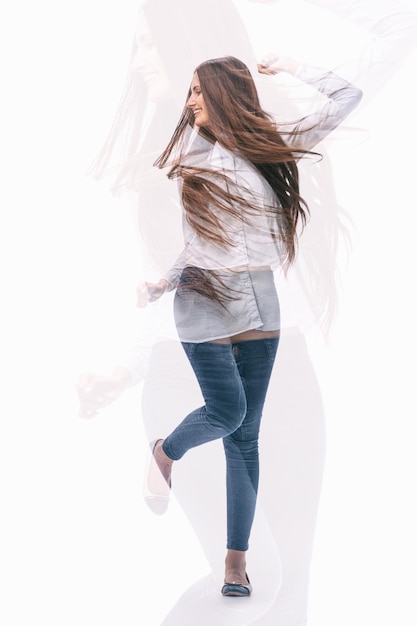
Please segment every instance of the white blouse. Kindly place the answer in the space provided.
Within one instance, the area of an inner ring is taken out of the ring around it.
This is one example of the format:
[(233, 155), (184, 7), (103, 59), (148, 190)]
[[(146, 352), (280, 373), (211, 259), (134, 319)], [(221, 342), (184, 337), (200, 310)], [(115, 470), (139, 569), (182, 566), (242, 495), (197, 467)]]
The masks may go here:
[[(224, 268), (251, 268), (266, 266), (276, 269), (281, 265), (284, 257), (282, 246), (271, 236), (271, 232), (276, 232), (276, 225), (266, 209), (277, 202), (269, 185), (252, 164), (245, 159), (227, 150), (217, 142), (213, 145), (193, 131), (186, 153), (191, 159), (195, 158), (200, 166), (222, 172), (239, 188), (239, 193), (247, 199), (252, 200), (257, 209), (257, 213), (248, 217), (245, 212), (245, 220), (216, 212), (231, 243), (229, 247), (220, 246), (199, 236), (189, 224), (183, 211), (184, 248), (174, 264), (165, 277), (168, 281), (170, 291), (178, 285), (182, 271), (186, 265), (211, 270), (218, 270)], [(295, 75), (297, 79), (309, 85), (326, 97), (319, 110), (309, 114), (296, 123), (278, 123), (278, 128), (287, 144), (292, 148), (311, 149), (343, 121), (361, 100), (362, 93), (358, 88), (334, 73), (310, 66), (302, 65)], [(293, 132), (300, 131), (299, 135)]]

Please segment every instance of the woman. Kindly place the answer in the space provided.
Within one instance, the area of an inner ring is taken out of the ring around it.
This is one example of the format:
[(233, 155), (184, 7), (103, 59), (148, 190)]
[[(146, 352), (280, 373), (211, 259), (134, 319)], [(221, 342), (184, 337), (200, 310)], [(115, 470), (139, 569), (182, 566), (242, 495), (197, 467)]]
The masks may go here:
[[(279, 305), (272, 270), (289, 267), (295, 258), (298, 232), (307, 221), (308, 210), (299, 190), (297, 160), (310, 152), (312, 147), (350, 112), (360, 99), (361, 92), (333, 74), (309, 68), (310, 80), (329, 97), (320, 113), (279, 129), (274, 121), (261, 107), (254, 81), (246, 65), (234, 57), (224, 57), (200, 63), (194, 74), (184, 110), (168, 146), (155, 163), (160, 168), (170, 165), (168, 177), (179, 181), (184, 212), (184, 250), (168, 274), (156, 284), (147, 283), (150, 302), (175, 288), (174, 312), (178, 334), (199, 383), (205, 404), (192, 412), (166, 437), (152, 443), (153, 457), (150, 480), (163, 498), (170, 486), (173, 462), (179, 460), (189, 449), (219, 438), (223, 439), (227, 472), (227, 552), (225, 562), (225, 580), (221, 592), (227, 596), (249, 596), (253, 590), (246, 572), (246, 556), (255, 509), (259, 475), (258, 440), (262, 411), (279, 341), (280, 325)], [(270, 60), (258, 68), (262, 73), (276, 73)], [(157, 485), (157, 469), (163, 477), (165, 489)], [(289, 60), (293, 74), (298, 72)]]

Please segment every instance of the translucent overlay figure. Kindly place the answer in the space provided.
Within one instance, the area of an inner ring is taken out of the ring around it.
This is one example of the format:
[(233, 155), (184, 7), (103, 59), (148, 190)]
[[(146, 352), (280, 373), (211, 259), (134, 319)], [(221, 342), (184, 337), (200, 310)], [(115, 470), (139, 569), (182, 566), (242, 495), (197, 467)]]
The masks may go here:
[[(299, 2), (301, 21), (303, 5), (335, 13), (343, 22), (357, 25), (369, 39), (360, 52), (334, 67), (310, 70), (305, 58), (298, 60), (295, 73), (279, 41), (266, 41), (268, 58), (258, 58), (254, 42), (267, 16), (285, 20), (285, 2), (253, 2), (250, 15), (256, 10), (256, 23), (246, 19), (248, 3), (216, 0), (198, 2), (149, 0), (141, 6), (126, 85), (110, 136), (92, 169), (96, 177), (109, 176), (114, 193), (129, 193), (143, 261), (143, 275), (138, 277), (138, 304), (141, 309), (141, 325), (126, 358), (115, 364), (114, 372), (104, 375), (88, 374), (79, 381), (80, 411), (83, 417), (92, 417), (131, 385), (143, 383), (141, 412), (147, 441), (166, 436), (188, 412), (201, 404), (201, 393), (178, 339), (172, 312), (173, 292), (151, 303), (145, 281), (154, 283), (170, 269), (183, 248), (182, 219), (178, 188), (152, 165), (167, 144), (180, 115), (195, 67), (209, 58), (232, 55), (247, 63), (256, 81), (262, 104), (284, 126), (311, 114), (317, 123), (327, 98), (315, 88), (315, 79), (330, 69), (364, 91), (361, 106), (375, 96), (416, 43), (417, 15), (399, 2), (382, 1)], [(302, 193), (310, 208), (310, 220), (300, 239), (297, 261), (286, 277), (279, 269), (274, 276), (281, 307), (280, 345), (262, 418), (260, 446), (261, 478), (256, 515), (250, 541), (249, 572), (257, 591), (249, 600), (222, 598), (218, 592), (224, 569), (225, 519), (224, 455), (219, 441), (189, 451), (175, 468), (173, 492), (192, 527), (213, 573), (186, 589), (162, 624), (257, 624), (265, 626), (302, 626), (307, 624), (309, 572), (325, 457), (325, 421), (321, 392), (305, 339), (311, 330), (327, 333), (338, 312), (337, 274), (339, 261), (349, 250), (352, 227), (349, 216), (337, 201), (325, 138), (334, 128), (330, 111), (328, 130), (317, 137), (313, 146), (324, 158), (301, 161)], [(261, 62), (278, 72), (267, 75), (257, 73)], [(150, 496), (144, 469), (145, 497)], [(345, 133), (354, 119), (342, 123)], [(334, 135), (344, 141), (340, 129)]]

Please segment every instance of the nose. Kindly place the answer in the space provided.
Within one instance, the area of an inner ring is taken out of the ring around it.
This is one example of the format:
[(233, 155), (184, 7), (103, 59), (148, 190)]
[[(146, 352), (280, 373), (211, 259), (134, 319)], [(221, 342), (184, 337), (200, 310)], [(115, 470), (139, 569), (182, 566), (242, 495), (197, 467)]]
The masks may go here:
[(196, 103), (195, 96), (192, 94), (191, 94), (187, 102), (187, 107), (191, 108)]

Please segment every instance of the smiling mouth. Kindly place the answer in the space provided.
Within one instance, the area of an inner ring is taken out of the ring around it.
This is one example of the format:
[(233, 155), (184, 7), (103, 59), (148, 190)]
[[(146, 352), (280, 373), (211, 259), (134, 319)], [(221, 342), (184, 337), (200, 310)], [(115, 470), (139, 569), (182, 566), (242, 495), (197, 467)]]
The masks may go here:
[(197, 114), (201, 113), (202, 109), (197, 109), (193, 110), (193, 112), (194, 116), (199, 115)]

